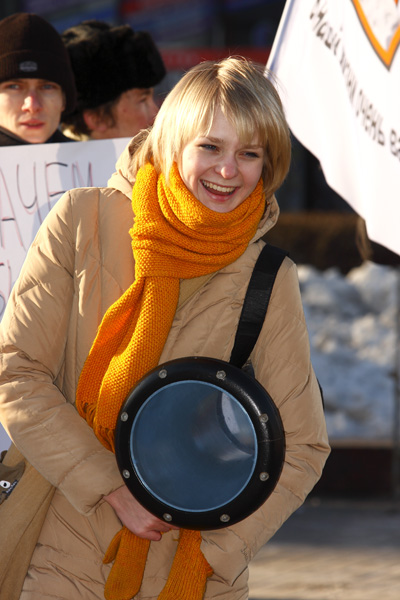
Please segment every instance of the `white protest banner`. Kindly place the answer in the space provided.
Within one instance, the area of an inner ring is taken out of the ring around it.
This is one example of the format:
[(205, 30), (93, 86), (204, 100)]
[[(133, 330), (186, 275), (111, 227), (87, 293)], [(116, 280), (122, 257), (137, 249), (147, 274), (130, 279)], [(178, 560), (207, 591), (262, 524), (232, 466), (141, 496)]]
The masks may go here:
[(75, 187), (105, 186), (109, 178), (115, 170), (115, 163), (128, 142), (129, 138), (120, 139), (54, 144), (29, 145), (0, 148), (0, 320), (12, 287), (18, 275), (28, 248), (45, 217), (64, 192)]
[[(92, 186), (100, 187), (106, 185), (109, 178), (115, 170), (115, 164), (130, 138), (56, 144), (27, 145), (16, 147), (0, 147), (0, 320), (12, 287), (18, 275), (27, 250), (44, 218), (64, 192), (72, 188)], [(0, 423), (0, 451), (9, 447), (10, 440)]]
[(319, 159), (328, 184), (350, 204), (366, 221), (368, 233), (371, 239), (400, 254), (400, 112), (399, 108), (400, 88), (400, 7), (397, 0), (287, 0), (267, 66), (278, 77), (278, 86), (291, 130), (301, 143)]

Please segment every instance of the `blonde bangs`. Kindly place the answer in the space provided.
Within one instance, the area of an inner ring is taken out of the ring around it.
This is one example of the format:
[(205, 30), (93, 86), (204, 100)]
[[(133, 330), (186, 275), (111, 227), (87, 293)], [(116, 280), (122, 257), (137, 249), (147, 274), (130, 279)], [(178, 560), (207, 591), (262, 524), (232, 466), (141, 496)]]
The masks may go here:
[(195, 66), (182, 77), (164, 100), (153, 126), (144, 144), (133, 157), (133, 165), (135, 171), (151, 159), (158, 172), (162, 172), (168, 181), (168, 175), (174, 161), (178, 161), (185, 146), (197, 137), (207, 135), (211, 128), (216, 111), (220, 109), (235, 128), (241, 142), (245, 145), (253, 143), (254, 138), (264, 149), (264, 164), (263, 175), (266, 197), (269, 198), (283, 182), (289, 168), (291, 152), (290, 135), (279, 96), (275, 88), (265, 75), (263, 66), (252, 63), (242, 58), (231, 57), (218, 62), (207, 61)]

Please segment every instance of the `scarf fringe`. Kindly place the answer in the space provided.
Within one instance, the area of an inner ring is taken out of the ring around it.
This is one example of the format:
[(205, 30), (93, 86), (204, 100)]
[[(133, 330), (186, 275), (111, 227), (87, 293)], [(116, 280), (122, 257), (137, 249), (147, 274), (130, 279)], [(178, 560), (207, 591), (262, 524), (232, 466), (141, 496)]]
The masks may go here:
[(94, 430), (96, 435), (101, 442), (105, 448), (115, 453), (115, 432), (107, 428), (99, 426), (95, 426)]

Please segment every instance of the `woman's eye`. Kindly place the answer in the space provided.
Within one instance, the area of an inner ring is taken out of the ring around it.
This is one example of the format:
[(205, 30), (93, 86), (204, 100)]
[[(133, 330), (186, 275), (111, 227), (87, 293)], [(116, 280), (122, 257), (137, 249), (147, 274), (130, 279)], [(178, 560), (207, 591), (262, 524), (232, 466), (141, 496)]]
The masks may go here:
[(246, 157), (253, 158), (259, 158), (260, 155), (256, 152), (252, 151), (247, 151), (243, 153)]
[(201, 146), (199, 147), (206, 149), (206, 150), (210, 150), (212, 151), (217, 149), (218, 148), (214, 145), (210, 144), (201, 144)]

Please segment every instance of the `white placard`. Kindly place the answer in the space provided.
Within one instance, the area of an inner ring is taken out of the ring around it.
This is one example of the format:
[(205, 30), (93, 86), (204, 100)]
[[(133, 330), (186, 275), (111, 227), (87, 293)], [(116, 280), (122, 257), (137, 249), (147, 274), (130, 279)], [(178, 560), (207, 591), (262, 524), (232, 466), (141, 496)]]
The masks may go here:
[(121, 138), (110, 140), (32, 145), (0, 148), (0, 319), (2, 315), (13, 285), (18, 275), (28, 248), (45, 217), (64, 192), (73, 188), (92, 186), (101, 187), (106, 185), (109, 178), (115, 170), (115, 164), (130, 138)]
[[(129, 141), (129, 138), (56, 144), (41, 144), (0, 148), (0, 319), (14, 283), (17, 278), (28, 248), (45, 217), (64, 192), (77, 187), (106, 186), (109, 178), (115, 170), (115, 163)], [(10, 440), (0, 424), (0, 451), (9, 447)]]

